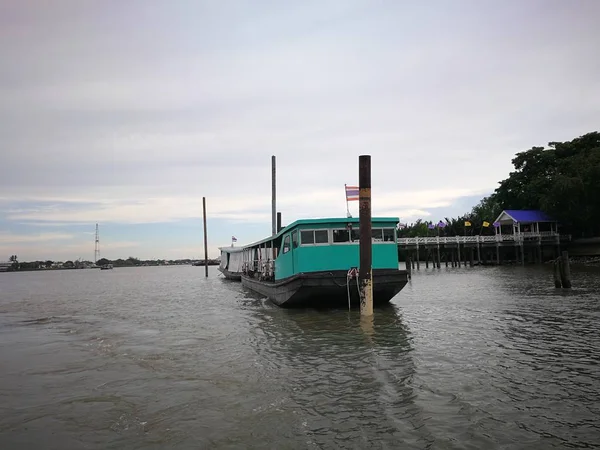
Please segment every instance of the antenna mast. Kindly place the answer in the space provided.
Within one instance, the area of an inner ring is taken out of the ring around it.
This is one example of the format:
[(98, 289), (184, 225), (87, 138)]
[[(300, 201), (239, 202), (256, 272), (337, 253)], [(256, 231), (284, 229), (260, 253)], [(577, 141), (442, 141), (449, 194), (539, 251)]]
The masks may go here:
[(99, 233), (98, 224), (96, 224), (95, 237), (95, 241), (94, 260), (94, 264), (96, 264), (98, 257), (100, 253), (99, 246)]

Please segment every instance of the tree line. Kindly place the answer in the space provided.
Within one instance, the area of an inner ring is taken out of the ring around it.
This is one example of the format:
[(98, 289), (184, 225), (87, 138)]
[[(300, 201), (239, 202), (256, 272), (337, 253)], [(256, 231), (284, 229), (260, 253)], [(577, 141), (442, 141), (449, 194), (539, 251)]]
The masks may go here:
[[(419, 220), (399, 230), (399, 237), (409, 237), (435, 235), (451, 236), (469, 234), (494, 234), (493, 222), (504, 209), (526, 209), (541, 210), (558, 221), (560, 233), (571, 234), (574, 238), (600, 236), (600, 132), (591, 132), (566, 142), (548, 142), (548, 148), (536, 147), (516, 154), (512, 161), (514, 169), (505, 180), (500, 181), (498, 186), (492, 194), (482, 199), (470, 212), (456, 218), (431, 221)], [(467, 221), (472, 226), (464, 226)]]

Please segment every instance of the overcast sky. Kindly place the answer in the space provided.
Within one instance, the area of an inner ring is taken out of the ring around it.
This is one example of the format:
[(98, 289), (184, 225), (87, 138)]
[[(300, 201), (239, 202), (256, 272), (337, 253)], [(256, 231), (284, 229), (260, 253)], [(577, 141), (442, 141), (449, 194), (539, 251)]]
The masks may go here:
[(278, 207), (287, 223), (298, 218), (345, 215), (344, 184), (358, 183), (358, 155), (372, 154), (373, 214), (399, 216), (402, 222), (464, 213), (510, 173), (513, 154), (550, 141), (567, 140), (597, 129), (600, 121), (599, 0), (441, 1), (351, 0), (331, 1), (221, 0), (39, 1), (0, 1), (0, 261), (15, 253), (22, 259), (93, 259), (93, 226), (100, 223), (102, 256), (156, 258), (201, 257), (202, 240), (202, 195), (207, 197), (211, 257), (235, 235), (241, 245), (270, 234), (270, 155), (278, 156)]

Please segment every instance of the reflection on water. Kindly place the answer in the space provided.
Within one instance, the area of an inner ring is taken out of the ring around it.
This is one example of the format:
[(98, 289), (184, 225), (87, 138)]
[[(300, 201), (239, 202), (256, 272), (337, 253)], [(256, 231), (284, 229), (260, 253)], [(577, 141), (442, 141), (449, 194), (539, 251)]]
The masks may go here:
[(213, 267), (207, 280), (197, 267), (159, 267), (88, 271), (0, 274), (0, 448), (57, 448), (533, 448), (592, 447), (600, 442), (598, 421), (600, 397), (599, 271), (573, 268), (573, 291), (554, 290), (549, 268), (512, 267), (428, 269), (420, 271), (388, 307), (377, 308), (373, 319), (362, 320), (357, 310), (284, 310), (245, 291), (240, 284), (222, 280)]

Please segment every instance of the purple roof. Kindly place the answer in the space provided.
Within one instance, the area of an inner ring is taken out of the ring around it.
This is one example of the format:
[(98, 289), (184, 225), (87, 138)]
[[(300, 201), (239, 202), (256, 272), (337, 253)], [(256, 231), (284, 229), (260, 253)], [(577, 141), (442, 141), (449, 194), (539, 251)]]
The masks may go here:
[(539, 210), (504, 210), (504, 212), (510, 215), (515, 221), (523, 223), (530, 222), (552, 222), (556, 221), (543, 212)]

